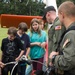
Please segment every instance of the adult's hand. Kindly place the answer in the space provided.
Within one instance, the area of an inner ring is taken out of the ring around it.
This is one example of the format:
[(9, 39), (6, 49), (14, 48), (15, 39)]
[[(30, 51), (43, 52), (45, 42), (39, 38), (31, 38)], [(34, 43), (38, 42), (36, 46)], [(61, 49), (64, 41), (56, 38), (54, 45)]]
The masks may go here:
[(58, 52), (52, 51), (50, 54), (49, 58), (50, 58), (51, 60), (54, 55), (58, 55), (60, 53)]

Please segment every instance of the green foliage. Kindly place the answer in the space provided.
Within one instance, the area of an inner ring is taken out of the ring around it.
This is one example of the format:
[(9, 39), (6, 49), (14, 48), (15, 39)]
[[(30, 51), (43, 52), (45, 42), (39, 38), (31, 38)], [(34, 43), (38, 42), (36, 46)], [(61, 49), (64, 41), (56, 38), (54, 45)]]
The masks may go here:
[[(7, 3), (3, 2), (3, 0), (0, 0), (0, 14), (12, 14), (25, 15), (43, 15), (43, 11), (45, 6), (45, 4), (41, 2), (41, 0), (39, 2), (36, 0), (35, 1), (35, 2), (32, 0), (21, 0), (23, 2), (20, 2), (20, 0), (9, 0), (11, 1)], [(60, 4), (65, 1), (73, 1), (75, 4), (75, 0), (57, 0), (57, 6), (59, 7)]]
[(57, 6), (59, 7), (60, 4), (66, 1), (71, 1), (75, 3), (75, 0), (57, 0)]
[(2, 39), (7, 37), (7, 28), (0, 28), (0, 47), (1, 45)]
[(39, 2), (35, 1), (35, 2), (32, 0), (22, 0), (22, 2), (21, 2), (18, 0), (10, 0), (10, 3), (8, 3), (0, 2), (0, 14), (4, 14), (2, 13), (8, 14), (6, 13), (11, 14), (16, 14), (20, 15), (18, 14), (23, 15), (42, 15), (43, 11), (45, 5), (41, 2)]

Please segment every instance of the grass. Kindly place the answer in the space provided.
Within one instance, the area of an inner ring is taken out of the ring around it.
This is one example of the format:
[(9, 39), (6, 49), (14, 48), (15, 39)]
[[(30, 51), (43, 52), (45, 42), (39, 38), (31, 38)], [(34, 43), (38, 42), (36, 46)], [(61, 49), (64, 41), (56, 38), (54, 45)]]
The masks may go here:
[(2, 39), (6, 37), (7, 37), (7, 28), (0, 28), (0, 47), (1, 45)]
[[(7, 37), (7, 28), (1, 28), (0, 26), (0, 46), (1, 48), (1, 43), (3, 38)], [(0, 52), (0, 59), (1, 57), (1, 50)]]

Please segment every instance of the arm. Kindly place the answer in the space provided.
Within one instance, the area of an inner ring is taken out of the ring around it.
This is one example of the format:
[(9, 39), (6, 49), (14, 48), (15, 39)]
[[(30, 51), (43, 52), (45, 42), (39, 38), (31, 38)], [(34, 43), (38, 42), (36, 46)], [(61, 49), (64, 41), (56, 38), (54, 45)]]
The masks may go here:
[(22, 50), (19, 55), (15, 60), (18, 61), (23, 54), (24, 54), (24, 50)]
[[(42, 44), (39, 42), (33, 42), (29, 41), (31, 42), (30, 45), (31, 46), (35, 46), (36, 45), (40, 46)], [(30, 32), (28, 32), (29, 40), (31, 39), (30, 34), (31, 36)]]
[(27, 48), (26, 56), (27, 58), (30, 52), (30, 47)]
[(41, 47), (44, 48), (45, 48), (46, 44), (46, 42), (42, 42), (44, 43), (41, 43)]
[(19, 50), (20, 48), (21, 50), (21, 51), (19, 55), (15, 60), (18, 61), (20, 58), (24, 53), (24, 48), (22, 43), (21, 40), (17, 39), (18, 43), (17, 41), (18, 45), (17, 45)]
[(39, 46), (43, 48), (45, 48), (46, 42), (41, 42), (43, 43), (37, 42), (33, 42), (35, 43), (30, 43), (31, 46), (35, 46), (35, 45)]
[(30, 40), (28, 35), (27, 40), (27, 44), (26, 48), (27, 46), (26, 50), (27, 48), (26, 52), (26, 56), (27, 58), (30, 52)]
[(4, 68), (3, 67), (6, 65), (0, 61), (0, 67)]
[[(55, 57), (54, 63), (56, 67), (62, 70), (69, 70), (75, 67), (74, 66), (75, 66), (75, 60), (74, 59), (75, 59), (75, 42), (74, 41), (75, 40), (75, 34), (74, 33), (70, 33), (68, 34), (64, 37), (64, 40), (62, 41), (62, 48), (61, 48), (63, 53), (63, 55), (58, 55)], [(68, 39), (68, 42), (66, 43), (66, 41)], [(55, 53), (54, 55), (56, 55)], [(52, 57), (49, 57), (52, 58)], [(51, 56), (51, 55), (50, 55)], [(53, 56), (53, 55), (52, 56)]]
[(34, 45), (41, 46), (41, 43), (39, 42), (33, 42), (35, 43), (30, 43), (30, 46), (36, 46)]

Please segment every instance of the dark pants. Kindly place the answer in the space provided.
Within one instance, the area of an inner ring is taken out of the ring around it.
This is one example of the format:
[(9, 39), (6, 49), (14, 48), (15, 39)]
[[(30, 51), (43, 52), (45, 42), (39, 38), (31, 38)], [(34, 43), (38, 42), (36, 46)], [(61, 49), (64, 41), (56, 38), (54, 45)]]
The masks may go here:
[[(10, 72), (10, 74), (13, 67), (13, 65), (7, 65), (9, 66), (4, 66), (6, 67), (2, 68), (1, 72), (2, 70), (2, 75), (8, 75), (8, 72)], [(17, 66), (14, 70), (12, 75), (16, 75), (17, 71)]]
[(64, 71), (64, 75), (75, 75), (75, 74), (68, 73), (70, 72), (68, 71)]
[[(33, 68), (33, 70), (42, 70), (42, 66), (44, 65), (41, 64), (36, 62), (32, 62)], [(36, 59), (31, 59), (37, 61), (38, 61), (42, 63), (43, 63), (43, 56), (42, 58)]]
[(27, 64), (19, 64), (18, 67), (18, 75), (25, 75), (26, 65)]
[[(2, 67), (1, 73), (2, 71), (2, 75), (8, 75), (8, 72), (12, 73), (11, 72), (14, 65), (10, 64), (12, 65), (6, 65), (3, 69)], [(10, 57), (3, 55), (2, 58), (2, 62), (5, 63), (11, 62), (15, 61), (15, 57), (11, 56), (13, 57), (8, 56)], [(14, 70), (12, 75), (16, 75), (17, 71), (17, 66)]]

